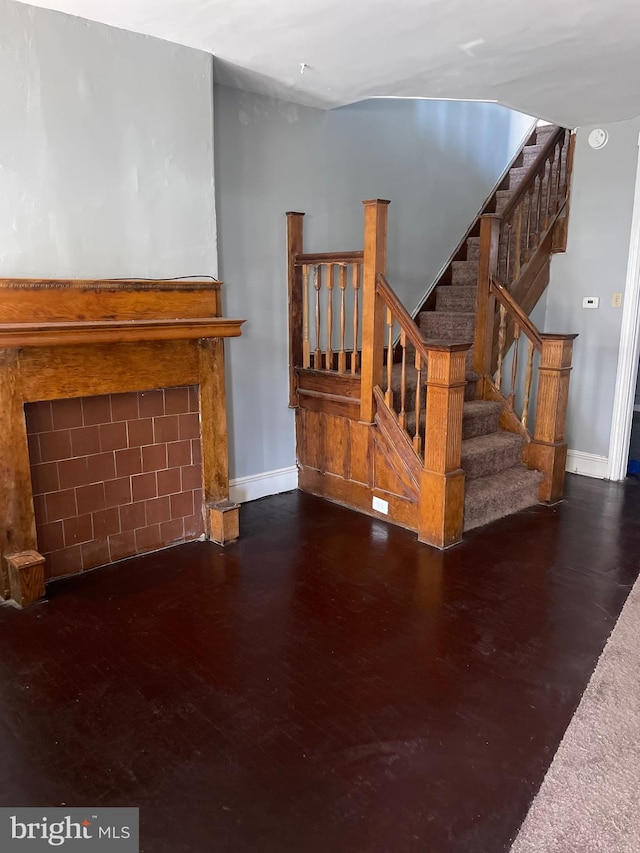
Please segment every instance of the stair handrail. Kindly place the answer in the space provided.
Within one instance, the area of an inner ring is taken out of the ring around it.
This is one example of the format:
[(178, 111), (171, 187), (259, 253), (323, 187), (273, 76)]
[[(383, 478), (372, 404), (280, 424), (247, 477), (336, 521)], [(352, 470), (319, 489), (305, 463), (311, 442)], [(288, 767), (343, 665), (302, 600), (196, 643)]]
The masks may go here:
[(522, 309), (513, 297), (507, 288), (496, 276), (492, 275), (490, 284), (491, 292), (495, 295), (497, 300), (513, 318), (538, 350), (542, 348), (542, 341), (541, 334), (530, 318)]
[(517, 282), (533, 257), (549, 236), (545, 250), (552, 251), (551, 238), (555, 247), (563, 249), (566, 242), (566, 230), (561, 227), (560, 222), (566, 226), (574, 141), (574, 136), (565, 128), (558, 128), (549, 138), (528, 170), (503, 211), (496, 215), (500, 220), (495, 263), (495, 270), (509, 289)]
[(384, 301), (387, 308), (395, 317), (399, 325), (416, 349), (421, 351), (423, 358), (428, 358), (428, 350), (419, 328), (405, 307), (389, 284), (384, 274), (378, 273), (376, 277), (376, 291)]
[(345, 264), (363, 261), (364, 252), (361, 250), (356, 250), (352, 251), (341, 251), (318, 253), (299, 253), (295, 255), (294, 262), (296, 266), (327, 264)]
[(538, 175), (547, 160), (550, 153), (556, 146), (560, 140), (565, 138), (567, 131), (562, 127), (558, 127), (543, 146), (541, 150), (527, 170), (520, 184), (513, 194), (508, 203), (500, 215), (503, 220), (507, 220), (513, 212), (523, 197), (528, 191), (533, 181)]

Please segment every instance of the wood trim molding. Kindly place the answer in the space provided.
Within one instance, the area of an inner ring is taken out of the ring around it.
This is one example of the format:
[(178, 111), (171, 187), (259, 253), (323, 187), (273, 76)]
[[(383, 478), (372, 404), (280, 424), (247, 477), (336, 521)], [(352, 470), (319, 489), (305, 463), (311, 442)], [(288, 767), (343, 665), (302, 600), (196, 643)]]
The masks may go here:
[(234, 337), (240, 335), (240, 327), (245, 321), (218, 318), (172, 319), (122, 321), (112, 320), (82, 322), (20, 323), (0, 324), (0, 348), (15, 348), (107, 343), (114, 343)]
[(608, 478), (614, 480), (623, 480), (626, 475), (633, 414), (634, 399), (640, 353), (640, 155), (637, 165), (631, 229), (618, 357), (618, 363), (612, 412), (611, 430), (608, 457)]

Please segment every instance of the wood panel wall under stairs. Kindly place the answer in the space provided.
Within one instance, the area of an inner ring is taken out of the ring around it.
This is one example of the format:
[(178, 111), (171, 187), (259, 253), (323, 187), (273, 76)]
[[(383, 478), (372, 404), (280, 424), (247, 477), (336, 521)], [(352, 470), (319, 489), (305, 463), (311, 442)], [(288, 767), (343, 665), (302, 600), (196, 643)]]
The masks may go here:
[[(297, 458), (299, 469), (299, 487), (303, 490), (375, 517), (387, 520), (415, 531), (418, 529), (418, 489), (413, 472), (403, 459), (396, 446), (375, 423), (363, 423), (358, 420), (359, 402), (359, 378), (341, 377), (340, 399), (318, 390), (309, 393), (310, 386), (317, 386), (320, 381), (312, 372), (298, 371), (300, 404), (296, 411)], [(374, 510), (372, 505), (374, 496), (388, 503), (387, 514)]]

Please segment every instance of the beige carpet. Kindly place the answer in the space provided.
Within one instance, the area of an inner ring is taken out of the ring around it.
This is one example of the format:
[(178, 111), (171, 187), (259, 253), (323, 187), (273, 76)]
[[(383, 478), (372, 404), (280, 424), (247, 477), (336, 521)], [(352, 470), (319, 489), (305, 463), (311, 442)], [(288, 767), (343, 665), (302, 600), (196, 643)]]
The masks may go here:
[(527, 817), (511, 849), (511, 853), (640, 853), (640, 580), (630, 595)]

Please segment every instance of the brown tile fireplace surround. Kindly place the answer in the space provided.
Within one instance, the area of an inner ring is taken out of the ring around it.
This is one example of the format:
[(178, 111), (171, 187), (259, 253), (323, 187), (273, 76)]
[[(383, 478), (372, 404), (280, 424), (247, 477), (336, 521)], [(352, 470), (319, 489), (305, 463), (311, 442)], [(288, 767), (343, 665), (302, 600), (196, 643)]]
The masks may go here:
[(42, 598), (47, 580), (202, 536), (223, 544), (238, 537), (238, 508), (229, 501), (223, 338), (239, 335), (242, 321), (221, 318), (219, 281), (46, 281), (0, 279), (0, 407), (4, 424), (0, 434), (0, 525), (1, 597), (23, 607)]

